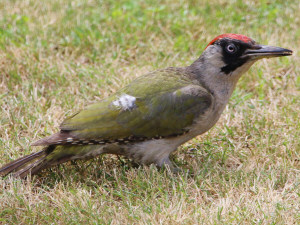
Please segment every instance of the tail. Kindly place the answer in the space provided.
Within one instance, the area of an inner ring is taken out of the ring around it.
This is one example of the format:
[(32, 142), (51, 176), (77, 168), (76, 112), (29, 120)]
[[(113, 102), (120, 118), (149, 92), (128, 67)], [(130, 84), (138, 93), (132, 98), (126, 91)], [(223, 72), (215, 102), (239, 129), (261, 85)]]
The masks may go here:
[(48, 154), (53, 151), (53, 147), (49, 146), (45, 148), (42, 151), (28, 155), (13, 161), (7, 164), (0, 168), (0, 177), (5, 176), (11, 173), (13, 177), (17, 177), (24, 178), (29, 174), (34, 174), (46, 167), (45, 159)]
[(0, 168), (0, 177), (5, 175), (11, 174), (15, 177), (25, 178), (29, 174), (34, 174), (38, 173), (41, 169), (47, 168), (51, 166), (63, 163), (70, 160), (91, 158), (103, 153), (103, 146), (99, 145), (87, 145), (83, 146), (71, 145), (66, 146), (62, 145), (50, 145), (45, 147), (42, 151), (28, 155), (16, 160), (9, 163)]

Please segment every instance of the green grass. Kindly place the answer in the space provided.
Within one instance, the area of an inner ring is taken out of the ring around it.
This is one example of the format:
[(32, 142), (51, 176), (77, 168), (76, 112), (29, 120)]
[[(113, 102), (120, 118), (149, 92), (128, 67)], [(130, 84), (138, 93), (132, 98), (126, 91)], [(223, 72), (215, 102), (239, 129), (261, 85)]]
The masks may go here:
[(299, 114), (300, 104), (300, 25), (299, 14), (300, 6), (297, 0), (252, 1), (232, 0), (179, 1), (89, 0), (42, 1), (26, 0), (1, 0), (0, 8), (0, 166), (9, 161), (38, 150), (30, 146), (33, 141), (58, 131), (58, 127), (64, 118), (89, 104), (106, 97), (138, 76), (152, 70), (169, 66), (184, 66), (192, 63), (201, 53), (209, 41), (219, 34), (229, 32), (246, 34), (261, 43), (294, 49), (294, 55), (290, 57), (263, 60), (253, 66), (249, 72), (242, 77), (226, 109), (217, 125), (206, 134), (198, 137), (185, 144), (173, 156), (173, 161), (187, 172), (176, 175), (150, 167), (135, 168), (127, 160), (108, 155), (87, 162), (79, 161), (45, 170), (42, 174), (25, 181), (9, 178), (0, 178), (0, 224), (139, 224), (300, 224), (299, 174), (300, 126)]

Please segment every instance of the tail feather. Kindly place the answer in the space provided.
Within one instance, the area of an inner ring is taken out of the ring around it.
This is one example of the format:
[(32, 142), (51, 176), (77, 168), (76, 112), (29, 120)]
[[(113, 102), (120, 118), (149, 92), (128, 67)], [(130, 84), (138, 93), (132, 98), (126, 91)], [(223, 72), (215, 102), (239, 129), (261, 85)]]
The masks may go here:
[(74, 145), (67, 145), (69, 146), (61, 145), (50, 145), (45, 147), (42, 151), (28, 155), (16, 160), (9, 163), (0, 168), (0, 176), (6, 176), (11, 173), (13, 177), (17, 177), (24, 178), (29, 174), (34, 174), (38, 173), (41, 169), (47, 168), (51, 166), (63, 163), (70, 160), (90, 158), (103, 153), (103, 146), (93, 145), (78, 146)]
[(46, 154), (44, 157), (40, 157), (35, 159), (29, 163), (28, 163), (19, 170), (15, 172), (14, 172), (13, 176), (16, 177), (25, 178), (30, 172), (30, 174), (34, 174), (38, 171), (42, 169), (46, 166), (43, 162), (44, 162)]
[(47, 155), (47, 148), (46, 148), (42, 150), (42, 151), (28, 155), (16, 160), (9, 163), (0, 168), (0, 176), (5, 176), (11, 173), (12, 173), (14, 177), (18, 177), (23, 178), (27, 176), (27, 174), (34, 172), (37, 172), (36, 168), (39, 167), (40, 169), (42, 165), (41, 165)]

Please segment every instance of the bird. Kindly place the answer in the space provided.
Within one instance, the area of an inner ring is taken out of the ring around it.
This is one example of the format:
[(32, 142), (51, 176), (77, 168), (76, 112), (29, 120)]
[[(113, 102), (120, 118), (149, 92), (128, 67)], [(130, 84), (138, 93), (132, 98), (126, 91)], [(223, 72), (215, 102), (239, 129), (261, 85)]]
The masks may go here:
[(61, 123), (59, 132), (34, 142), (32, 146), (43, 146), (42, 150), (23, 157), (0, 167), (0, 176), (6, 176), (10, 174), (14, 177), (25, 178), (29, 175), (33, 175), (46, 168), (72, 160), (92, 158), (102, 154), (114, 154), (124, 156), (139, 164), (146, 165), (154, 164), (159, 168), (169, 167), (173, 171), (177, 171), (169, 157), (178, 147), (193, 138), (206, 132), (216, 124), (229, 100), (240, 77), (259, 59), (292, 55), (292, 51), (284, 48), (258, 44), (253, 39), (241, 34), (226, 33), (218, 36), (209, 43), (200, 56), (191, 65), (184, 67), (171, 67), (150, 72), (137, 78), (130, 83), (113, 94), (97, 103), (88, 106), (83, 110), (67, 118)]

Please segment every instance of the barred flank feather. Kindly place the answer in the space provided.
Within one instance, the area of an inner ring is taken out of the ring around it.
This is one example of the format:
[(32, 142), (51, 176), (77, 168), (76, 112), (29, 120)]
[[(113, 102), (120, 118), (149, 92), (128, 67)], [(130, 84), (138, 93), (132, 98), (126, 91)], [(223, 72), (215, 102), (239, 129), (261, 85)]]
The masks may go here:
[(28, 174), (34, 174), (45, 167), (44, 161), (47, 155), (52, 151), (52, 147), (50, 146), (45, 148), (42, 151), (25, 156), (9, 163), (0, 168), (0, 176), (5, 176), (11, 173), (15, 177), (25, 178)]

